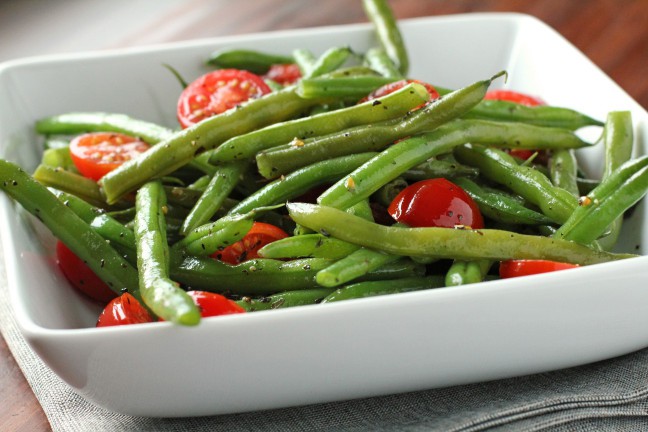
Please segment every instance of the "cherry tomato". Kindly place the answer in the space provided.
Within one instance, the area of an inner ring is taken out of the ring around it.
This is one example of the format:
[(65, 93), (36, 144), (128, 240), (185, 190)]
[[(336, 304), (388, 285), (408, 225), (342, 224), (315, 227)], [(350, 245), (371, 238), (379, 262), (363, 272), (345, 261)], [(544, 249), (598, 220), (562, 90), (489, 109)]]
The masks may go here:
[(97, 327), (101, 327), (123, 325), (154, 322), (154, 320), (145, 308), (129, 293), (125, 293), (120, 296), (112, 300), (104, 309), (98, 319), (97, 323)]
[(294, 83), (301, 78), (301, 72), (297, 64), (273, 64), (263, 78), (269, 79), (280, 84), (285, 85), (289, 85)]
[[(430, 84), (418, 80), (412, 79), (408, 79), (406, 80), (402, 80), (387, 84), (375, 90), (367, 96), (359, 101), (359, 103), (365, 102), (371, 100), (385, 96), (394, 92), (402, 88), (408, 84), (413, 83), (417, 83), (424, 86), (430, 95), (430, 100), (434, 100), (439, 98), (439, 94), (435, 88)], [(423, 104), (415, 109), (418, 109), (426, 104)]]
[(250, 259), (258, 258), (258, 250), (267, 244), (280, 239), (288, 237), (288, 234), (281, 229), (273, 225), (261, 222), (254, 222), (253, 226), (243, 239), (225, 248), (221, 251), (217, 252), (212, 256), (226, 263), (235, 265)]
[(226, 111), (250, 99), (259, 97), (272, 91), (261, 77), (245, 70), (231, 69), (222, 69), (211, 72), (200, 77), (188, 85), (180, 95), (177, 106), (177, 116), (180, 123), (183, 128), (189, 127), (209, 117)]
[(528, 106), (534, 106), (545, 105), (545, 102), (540, 98), (515, 91), (509, 90), (492, 90), (487, 92), (484, 98), (486, 100), (500, 100), (512, 102)]
[(201, 313), (201, 317), (207, 317), (231, 314), (242, 313), (246, 310), (233, 301), (219, 294), (201, 291), (188, 291), (187, 293), (194, 301), (199, 308)]
[(578, 265), (566, 263), (544, 260), (507, 260), (500, 263), (499, 273), (501, 278), (507, 278), (532, 275), (537, 274), (562, 270), (570, 269), (578, 267)]
[(71, 157), (76, 167), (81, 174), (86, 177), (96, 181), (125, 162), (134, 158), (148, 150), (150, 146), (146, 143), (134, 137), (118, 133), (95, 132), (81, 135), (72, 140), (69, 147)]
[(73, 287), (92, 299), (105, 304), (117, 296), (90, 268), (62, 242), (58, 241), (56, 245), (56, 252), (58, 264), (66, 278), (69, 280)]
[(453, 228), (459, 226), (463, 226), (475, 229), (479, 229), (484, 227), (482, 216), (477, 205), (462, 188), (443, 178), (436, 178), (417, 182), (407, 187), (397, 195), (388, 208), (388, 213), (397, 221), (413, 227), (442, 227)]

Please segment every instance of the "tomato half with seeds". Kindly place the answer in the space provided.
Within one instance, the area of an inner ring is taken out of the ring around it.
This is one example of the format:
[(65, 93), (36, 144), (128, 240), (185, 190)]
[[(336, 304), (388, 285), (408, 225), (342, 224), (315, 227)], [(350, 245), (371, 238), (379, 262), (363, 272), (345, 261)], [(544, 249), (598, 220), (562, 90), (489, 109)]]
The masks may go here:
[(235, 265), (248, 260), (258, 258), (258, 250), (270, 243), (288, 237), (287, 233), (281, 229), (271, 224), (260, 222), (254, 222), (248, 233), (239, 241), (213, 254), (213, 257), (229, 264)]
[[(399, 90), (407, 85), (411, 83), (417, 83), (425, 87), (430, 95), (430, 101), (434, 100), (439, 98), (439, 94), (437, 90), (432, 85), (418, 80), (412, 79), (408, 79), (406, 80), (402, 80), (390, 83), (380, 87), (372, 92), (367, 96), (358, 102), (361, 103), (385, 96)], [(418, 109), (426, 104), (424, 104), (416, 108)]]
[(81, 135), (74, 138), (71, 142), (69, 148), (71, 157), (74, 164), (78, 170), (83, 176), (96, 181), (125, 162), (135, 158), (146, 151), (151, 147), (148, 144), (134, 137), (119, 133), (96, 132)]
[(222, 69), (205, 74), (188, 85), (180, 95), (177, 106), (177, 117), (182, 127), (187, 128), (207, 118), (231, 109), (252, 98), (258, 98), (272, 91), (261, 77), (248, 71), (235, 69)]
[(508, 278), (532, 275), (556, 271), (571, 269), (578, 267), (578, 265), (574, 264), (553, 261), (545, 260), (508, 260), (500, 262), (499, 273), (501, 278)]
[(136, 324), (146, 323), (155, 321), (149, 313), (139, 302), (136, 298), (129, 293), (124, 293), (110, 302), (104, 309), (98, 319), (96, 326), (101, 327)]
[(207, 317), (224, 315), (242, 313), (246, 312), (246, 310), (233, 301), (219, 294), (202, 291), (188, 291), (187, 293), (194, 301), (194, 302), (199, 308), (202, 318)]
[(76, 289), (92, 299), (105, 304), (109, 302), (117, 296), (115, 292), (111, 290), (107, 284), (97, 276), (89, 266), (73, 252), (61, 241), (57, 241), (56, 248), (56, 252), (57, 262), (61, 270), (64, 275), (72, 285)]
[(284, 85), (289, 85), (294, 83), (301, 78), (301, 72), (297, 64), (292, 63), (290, 64), (275, 64), (270, 67), (268, 71), (264, 74), (264, 78), (269, 79), (279, 84)]
[(545, 105), (545, 102), (540, 98), (523, 93), (511, 90), (506, 90), (501, 89), (497, 90), (491, 90), (487, 92), (484, 98), (486, 100), (499, 100), (517, 103), (522, 105), (529, 106), (536, 106)]
[(396, 221), (412, 227), (437, 227), (456, 228), (461, 227), (479, 229), (484, 227), (483, 218), (477, 205), (471, 197), (459, 186), (444, 178), (436, 178), (417, 182), (405, 188), (397, 195), (388, 208), (388, 212)]

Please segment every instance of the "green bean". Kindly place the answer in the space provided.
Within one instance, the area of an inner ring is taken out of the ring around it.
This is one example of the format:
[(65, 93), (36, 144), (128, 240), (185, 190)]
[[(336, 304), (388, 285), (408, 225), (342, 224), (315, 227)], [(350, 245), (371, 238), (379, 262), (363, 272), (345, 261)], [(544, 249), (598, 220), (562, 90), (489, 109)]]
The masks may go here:
[(577, 181), (577, 167), (578, 165), (574, 151), (570, 149), (558, 149), (553, 151), (549, 165), (551, 180), (554, 185), (563, 189), (575, 196), (579, 196), (579, 191)]
[[(296, 147), (289, 145), (280, 146), (258, 153), (256, 159), (259, 171), (265, 178), (272, 178), (297, 168), (325, 158), (360, 152), (379, 150), (399, 139), (434, 129), (466, 112), (481, 100), (485, 94), (491, 81), (500, 75), (499, 74), (490, 79), (477, 82), (431, 102), (427, 106), (416, 111), (402, 119), (384, 121), (370, 126), (360, 126), (348, 129), (312, 140), (307, 140), (303, 146)], [(424, 162), (427, 158), (419, 162)]]
[(265, 74), (273, 64), (285, 64), (294, 63), (294, 59), (290, 56), (278, 54), (272, 54), (254, 50), (238, 49), (231, 49), (225, 48), (213, 52), (207, 60), (207, 64), (221, 68), (245, 69), (256, 74)]
[(588, 144), (569, 131), (559, 129), (541, 128), (532, 125), (500, 123), (477, 120), (455, 120), (439, 127), (432, 132), (404, 140), (388, 148), (361, 166), (348, 176), (339, 181), (321, 195), (318, 200), (322, 205), (345, 208), (371, 195), (383, 185), (432, 157), (447, 153), (466, 142), (473, 142), (506, 147), (537, 148), (581, 147)]
[(154, 144), (169, 138), (174, 133), (169, 129), (158, 125), (154, 123), (136, 119), (123, 114), (96, 112), (74, 112), (48, 117), (36, 122), (36, 131), (41, 134), (47, 135), (64, 134), (75, 134), (89, 132), (117, 132), (137, 137), (142, 140), (150, 144)]
[(382, 48), (370, 48), (365, 54), (364, 60), (367, 65), (381, 75), (389, 78), (400, 79), (404, 77), (393, 62)]
[(372, 23), (377, 34), (381, 46), (397, 66), (402, 75), (407, 75), (409, 64), (408, 55), (399, 29), (395, 18), (387, 0), (363, 0), (363, 6), (366, 14)]
[(316, 280), (319, 285), (327, 287), (333, 287), (338, 286), (353, 280), (379, 268), (384, 265), (395, 261), (401, 258), (399, 256), (387, 254), (369, 249), (361, 248), (339, 260), (317, 273)]
[(282, 203), (306, 192), (318, 185), (333, 181), (352, 171), (377, 153), (361, 153), (322, 161), (297, 170), (268, 184), (255, 193), (247, 197), (229, 211), (230, 214), (245, 213), (259, 207)]
[(244, 297), (243, 299), (235, 302), (249, 312), (252, 312), (307, 305), (318, 303), (334, 290), (327, 288), (315, 288), (293, 291), (288, 291), (272, 295), (267, 297), (255, 298)]
[(482, 282), (493, 263), (491, 260), (476, 260), (472, 261), (454, 260), (454, 261), (447, 273), (445, 279), (445, 286), (457, 286)]
[(333, 47), (324, 52), (311, 66), (307, 74), (302, 77), (305, 78), (312, 78), (320, 76), (333, 71), (343, 65), (352, 53), (351, 49), (348, 47)]
[(172, 172), (191, 161), (197, 154), (215, 147), (233, 136), (242, 134), (261, 127), (296, 116), (301, 111), (319, 102), (317, 99), (303, 99), (296, 95), (294, 88), (289, 87), (282, 91), (274, 92), (202, 121), (173, 135), (168, 139), (151, 148), (140, 156), (125, 163), (109, 173), (100, 180), (107, 202), (112, 203), (128, 192), (137, 188), (152, 178), (157, 178)]
[(42, 157), (41, 164), (49, 167), (62, 169), (76, 173), (78, 173), (78, 171), (72, 160), (69, 149), (66, 145), (66, 147), (54, 148), (49, 148), (44, 151)]
[(137, 192), (136, 201), (135, 236), (137, 251), (137, 262), (140, 292), (144, 303), (158, 316), (165, 320), (184, 325), (197, 325), (200, 321), (200, 312), (192, 299), (169, 278), (169, 254), (166, 237), (166, 231), (163, 208), (166, 204), (164, 189), (159, 181), (145, 183)]
[(537, 225), (548, 224), (553, 223), (551, 219), (544, 215), (526, 207), (517, 200), (511, 198), (506, 194), (488, 191), (483, 188), (476, 183), (466, 178), (457, 178), (453, 181), (467, 192), (466, 193), (478, 204), (480, 210), (484, 216), (503, 223), (512, 224)]
[(412, 228), (388, 227), (369, 222), (331, 207), (302, 203), (288, 203), (287, 207), (290, 215), (296, 222), (316, 231), (359, 245), (397, 255), (408, 256), (430, 256), (442, 258), (467, 260), (482, 259), (500, 260), (513, 259), (545, 259), (586, 265), (634, 257), (632, 254), (616, 254), (592, 249), (574, 242), (551, 238), (520, 234), (513, 232), (489, 229), (474, 230), (439, 228)]
[(208, 222), (217, 212), (238, 183), (243, 172), (247, 164), (240, 162), (235, 162), (218, 167), (216, 172), (198, 200), (192, 208), (189, 214), (184, 221), (180, 231), (181, 234), (185, 235), (195, 228)]
[(72, 194), (80, 197), (98, 207), (105, 207), (106, 205), (97, 183), (92, 180), (82, 176), (79, 174), (59, 168), (55, 168), (44, 165), (39, 165), (33, 173), (33, 178), (37, 181), (45, 186), (52, 187)]
[(603, 180), (601, 184), (580, 201), (580, 204), (567, 221), (556, 232), (555, 237), (585, 244), (589, 244), (607, 231), (609, 226), (627, 210), (644, 196), (648, 187), (648, 156), (644, 156), (625, 163)]
[(402, 176), (405, 179), (413, 181), (419, 181), (432, 178), (444, 177), (445, 178), (452, 179), (458, 177), (477, 177), (479, 174), (479, 170), (473, 167), (463, 165), (454, 160), (448, 160), (432, 158), (404, 172)]
[(384, 281), (370, 281), (354, 283), (338, 289), (322, 300), (322, 303), (329, 303), (339, 301), (362, 298), (391, 294), (408, 292), (443, 287), (443, 278), (440, 276), (428, 276), (424, 277), (418, 277)]
[(603, 126), (602, 122), (571, 109), (561, 107), (549, 106), (535, 106), (531, 107), (507, 101), (488, 100), (484, 100), (463, 117), (468, 118), (492, 120), (515, 122), (521, 122), (538, 126), (562, 128), (574, 130), (587, 126)]
[(116, 293), (120, 294), (124, 288), (139, 299), (137, 271), (116, 252), (106, 241), (93, 231), (86, 222), (78, 216), (45, 187), (36, 181), (15, 164), (4, 160), (0, 160), (0, 188), (31, 214), (37, 218), (51, 231), (54, 236), (67, 245), (69, 249), (79, 257)]
[(634, 138), (631, 113), (628, 111), (609, 112), (604, 129), (603, 141), (605, 154), (604, 158), (605, 162), (603, 178), (610, 176), (615, 170), (630, 159), (632, 154)]
[(210, 163), (216, 163), (239, 159), (250, 159), (260, 151), (293, 141), (293, 145), (299, 145), (301, 141), (310, 137), (328, 134), (352, 127), (400, 117), (421, 104), (429, 100), (429, 94), (422, 86), (415, 84), (405, 87), (389, 95), (346, 108), (286, 122), (275, 124), (262, 129), (232, 138), (211, 152)]
[(297, 49), (293, 51), (293, 57), (301, 72), (301, 76), (308, 76), (314, 65), (317, 59), (314, 54), (310, 51), (306, 49)]
[(258, 251), (259, 257), (277, 259), (296, 258), (324, 258), (334, 260), (340, 259), (357, 250), (358, 246), (333, 238), (327, 237), (321, 234), (303, 234), (289, 237), (275, 241), (264, 246)]
[(453, 151), (460, 162), (476, 166), (482, 175), (491, 180), (504, 185), (515, 192), (534, 205), (538, 206), (542, 213), (558, 224), (562, 224), (567, 220), (578, 205), (576, 197), (561, 188), (553, 186), (548, 178), (543, 174), (529, 167), (519, 166), (510, 155), (500, 150), (475, 145), (458, 147)]
[(304, 98), (308, 99), (315, 98), (342, 98), (356, 101), (366, 96), (378, 88), (395, 81), (395, 79), (381, 76), (369, 75), (365, 76), (333, 77), (326, 76), (302, 79), (297, 86), (299, 95)]

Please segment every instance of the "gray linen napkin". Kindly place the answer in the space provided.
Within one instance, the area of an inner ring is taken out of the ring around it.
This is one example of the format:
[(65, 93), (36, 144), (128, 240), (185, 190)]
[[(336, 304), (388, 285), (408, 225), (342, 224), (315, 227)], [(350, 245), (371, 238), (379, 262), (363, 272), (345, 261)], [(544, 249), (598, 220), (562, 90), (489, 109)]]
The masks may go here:
[(254, 431), (438, 431), (468, 432), (488, 430), (501, 432), (518, 431), (635, 431), (648, 430), (648, 349), (614, 359), (575, 368), (505, 380), (342, 402), (330, 403), (252, 413), (181, 419), (156, 419), (127, 416), (106, 411), (85, 400), (63, 382), (31, 351), (19, 331), (10, 309), (3, 260), (0, 258), (0, 330), (43, 408), (54, 432), (105, 431)]

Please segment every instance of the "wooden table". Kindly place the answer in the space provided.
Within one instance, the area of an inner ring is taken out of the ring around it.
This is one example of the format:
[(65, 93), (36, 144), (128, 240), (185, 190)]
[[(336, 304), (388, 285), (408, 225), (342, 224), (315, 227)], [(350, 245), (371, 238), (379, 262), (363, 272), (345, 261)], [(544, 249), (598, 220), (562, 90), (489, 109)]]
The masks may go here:
[[(553, 27), (581, 50), (645, 108), (648, 108), (648, 1), (643, 0), (391, 0), (396, 17), (403, 18), (472, 12), (520, 12), (536, 16)], [(134, 29), (114, 47), (173, 41), (224, 35), (361, 22), (366, 21), (360, 0), (260, 0), (253, 2), (229, 0), (191, 0), (177, 6), (172, 13), (152, 21), (140, 16)], [(50, 430), (47, 419), (14, 360), (4, 340), (0, 338), (0, 430), (34, 432)], [(161, 34), (154, 30), (166, 26), (171, 29)], [(156, 2), (150, 2), (153, 9)]]

